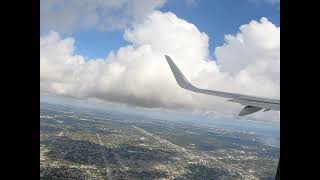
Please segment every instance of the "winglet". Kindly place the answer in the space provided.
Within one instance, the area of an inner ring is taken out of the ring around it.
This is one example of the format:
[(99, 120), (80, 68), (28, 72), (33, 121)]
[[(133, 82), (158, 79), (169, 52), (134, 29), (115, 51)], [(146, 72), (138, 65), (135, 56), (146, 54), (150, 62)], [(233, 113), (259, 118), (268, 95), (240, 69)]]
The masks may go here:
[(188, 90), (192, 90), (194, 87), (185, 77), (173, 61), (168, 55), (165, 55), (165, 57), (168, 63), (175, 78), (179, 86), (183, 88)]

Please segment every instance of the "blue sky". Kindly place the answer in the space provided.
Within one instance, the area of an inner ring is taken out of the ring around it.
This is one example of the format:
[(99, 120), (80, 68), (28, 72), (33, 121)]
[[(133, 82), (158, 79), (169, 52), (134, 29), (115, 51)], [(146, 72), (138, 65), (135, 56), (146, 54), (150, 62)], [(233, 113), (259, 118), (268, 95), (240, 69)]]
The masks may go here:
[[(166, 4), (158, 10), (164, 12), (171, 11), (179, 17), (186, 20), (191, 23), (195, 24), (198, 29), (202, 32), (205, 32), (210, 38), (209, 45), (210, 55), (213, 55), (214, 48), (223, 44), (225, 34), (234, 34), (238, 32), (241, 25), (246, 24), (252, 20), (260, 20), (262, 16), (268, 18), (271, 22), (277, 26), (280, 26), (280, 12), (277, 4), (267, 3), (266, 0), (198, 0), (193, 4), (189, 4), (180, 0), (168, 0)], [(92, 29), (85, 31), (78, 31), (71, 35), (76, 39), (76, 52), (88, 58), (105, 58), (111, 50), (117, 50), (118, 48), (128, 44), (123, 38), (123, 30), (105, 31), (105, 32), (94, 29)]]

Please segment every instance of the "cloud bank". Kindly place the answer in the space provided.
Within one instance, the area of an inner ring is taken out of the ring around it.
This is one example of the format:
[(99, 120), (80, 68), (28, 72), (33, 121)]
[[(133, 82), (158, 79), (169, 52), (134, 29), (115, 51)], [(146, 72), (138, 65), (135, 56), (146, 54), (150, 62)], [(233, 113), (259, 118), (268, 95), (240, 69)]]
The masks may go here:
[(71, 33), (77, 30), (82, 30), (84, 31), (92, 28), (103, 31), (118, 30), (122, 30), (130, 26), (131, 24), (141, 22), (146, 16), (146, 15), (161, 7), (165, 4), (166, 0), (80, 0), (45, 0), (40, 2), (40, 24), (44, 30), (49, 30), (53, 29), (60, 32)]
[[(279, 98), (280, 82), (279, 72), (280, 64), (280, 27), (277, 27), (265, 18), (259, 21), (253, 21), (240, 27), (238, 34), (225, 36), (225, 43), (214, 51), (215, 59), (210, 59), (208, 47), (209, 37), (204, 33), (199, 31), (196, 26), (178, 17), (170, 12), (152, 11), (142, 22), (133, 24), (131, 28), (125, 28), (124, 38), (129, 44), (111, 53), (104, 59), (86, 59), (81, 55), (74, 53), (74, 44), (75, 40), (71, 37), (62, 39), (58, 33), (52, 31), (40, 38), (40, 91), (44, 92), (71, 96), (92, 98), (144, 107), (176, 108), (193, 109), (235, 114), (243, 107), (237, 104), (228, 102), (221, 98), (199, 94), (187, 91), (178, 86), (163, 55), (168, 54), (176, 63), (190, 81), (198, 87), (231, 92)], [(275, 119), (279, 118), (279, 112), (270, 111), (265, 113), (257, 113), (252, 116)]]

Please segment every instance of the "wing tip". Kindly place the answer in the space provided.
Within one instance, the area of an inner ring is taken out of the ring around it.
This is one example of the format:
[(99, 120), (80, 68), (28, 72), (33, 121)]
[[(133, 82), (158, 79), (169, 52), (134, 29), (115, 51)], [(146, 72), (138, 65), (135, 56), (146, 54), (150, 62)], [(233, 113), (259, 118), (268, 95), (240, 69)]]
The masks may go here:
[(167, 61), (172, 61), (169, 55), (164, 55)]
[(190, 90), (194, 87), (191, 84), (185, 77), (178, 67), (174, 62), (168, 55), (164, 55), (172, 72), (174, 76), (176, 81), (180, 87), (184, 88), (185, 89)]

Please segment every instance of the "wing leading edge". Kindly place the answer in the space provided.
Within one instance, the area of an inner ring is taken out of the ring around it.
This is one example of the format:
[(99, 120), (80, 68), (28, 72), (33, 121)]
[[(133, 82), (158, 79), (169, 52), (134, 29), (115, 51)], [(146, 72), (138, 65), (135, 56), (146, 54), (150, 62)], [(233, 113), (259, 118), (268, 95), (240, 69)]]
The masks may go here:
[(230, 103), (231, 102), (235, 102), (245, 106), (246, 107), (240, 111), (239, 116), (241, 116), (251, 114), (258, 111), (262, 109), (266, 109), (263, 111), (273, 110), (280, 111), (280, 100), (278, 99), (273, 99), (269, 98), (238, 94), (218, 91), (202, 89), (196, 87), (191, 84), (185, 77), (174, 62), (173, 61), (168, 55), (165, 55), (165, 57), (179, 86), (187, 90), (193, 91), (194, 92), (201, 93), (209, 95), (217, 96), (225, 98), (229, 98)]

